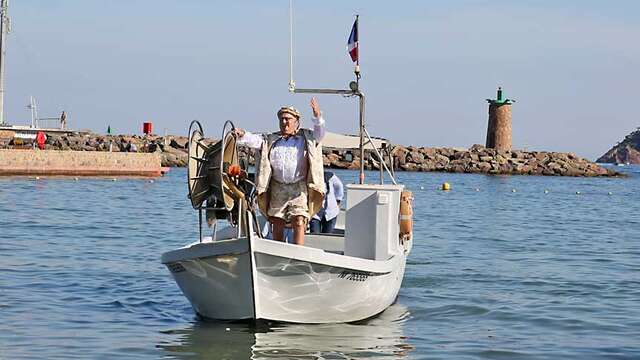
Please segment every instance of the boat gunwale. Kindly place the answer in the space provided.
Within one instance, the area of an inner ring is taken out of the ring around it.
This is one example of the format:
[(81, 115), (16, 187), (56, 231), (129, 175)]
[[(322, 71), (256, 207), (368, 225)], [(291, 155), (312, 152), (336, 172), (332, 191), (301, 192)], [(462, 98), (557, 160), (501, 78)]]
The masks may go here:
[(161, 262), (166, 265), (174, 262), (208, 258), (229, 255), (239, 255), (249, 252), (263, 254), (300, 261), (352, 270), (383, 274), (392, 272), (397, 258), (402, 256), (403, 252), (395, 254), (384, 260), (374, 260), (333, 253), (320, 248), (292, 244), (266, 239), (251, 237), (251, 245), (247, 242), (248, 237), (242, 237), (211, 242), (193, 243), (181, 248), (164, 253), (161, 258)]

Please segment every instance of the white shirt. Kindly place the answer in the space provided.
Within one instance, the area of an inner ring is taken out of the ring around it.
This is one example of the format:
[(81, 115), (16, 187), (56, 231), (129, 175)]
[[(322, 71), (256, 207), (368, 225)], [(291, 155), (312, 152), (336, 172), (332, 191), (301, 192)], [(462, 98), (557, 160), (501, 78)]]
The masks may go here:
[[(304, 137), (301, 135), (297, 135), (286, 138), (282, 137), (273, 143), (269, 157), (271, 164), (273, 178), (279, 182), (288, 184), (297, 182), (306, 178), (308, 166), (308, 162), (306, 158)], [(260, 149), (264, 140), (263, 136), (246, 131), (244, 136), (238, 139), (238, 144), (247, 146), (256, 149)], [(314, 126), (313, 134), (318, 143), (323, 139), (325, 134), (324, 120), (321, 115), (319, 118), (312, 118)]]

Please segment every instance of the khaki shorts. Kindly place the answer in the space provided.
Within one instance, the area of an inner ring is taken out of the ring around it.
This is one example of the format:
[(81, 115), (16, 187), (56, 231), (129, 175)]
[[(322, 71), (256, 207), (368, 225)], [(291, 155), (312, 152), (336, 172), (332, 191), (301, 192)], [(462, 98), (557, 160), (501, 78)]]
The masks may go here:
[(308, 208), (308, 204), (307, 185), (305, 180), (290, 184), (286, 184), (271, 180), (270, 185), (270, 194), (268, 216), (283, 219), (289, 223), (292, 216), (303, 216), (307, 221), (309, 217)]

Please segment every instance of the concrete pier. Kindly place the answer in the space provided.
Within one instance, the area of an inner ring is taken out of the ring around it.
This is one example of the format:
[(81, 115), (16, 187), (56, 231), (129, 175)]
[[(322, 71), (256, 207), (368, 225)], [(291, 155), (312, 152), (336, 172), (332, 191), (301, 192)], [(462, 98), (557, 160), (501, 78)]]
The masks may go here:
[(499, 87), (497, 91), (497, 99), (486, 99), (489, 103), (489, 115), (486, 142), (486, 148), (492, 148), (497, 150), (508, 151), (512, 150), (512, 126), (511, 105), (514, 100), (508, 99), (503, 99), (502, 93), (502, 89)]
[(129, 176), (157, 177), (162, 175), (163, 170), (159, 153), (128, 153), (80, 151), (42, 150), (22, 150), (0, 149), (0, 176)]

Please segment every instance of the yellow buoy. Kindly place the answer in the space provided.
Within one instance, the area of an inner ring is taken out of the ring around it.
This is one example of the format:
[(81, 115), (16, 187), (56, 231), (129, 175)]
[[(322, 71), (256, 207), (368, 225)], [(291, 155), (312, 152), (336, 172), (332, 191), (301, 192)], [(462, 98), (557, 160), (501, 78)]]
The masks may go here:
[(442, 189), (443, 191), (447, 191), (451, 190), (451, 187), (449, 183), (447, 182), (446, 182), (442, 184)]

